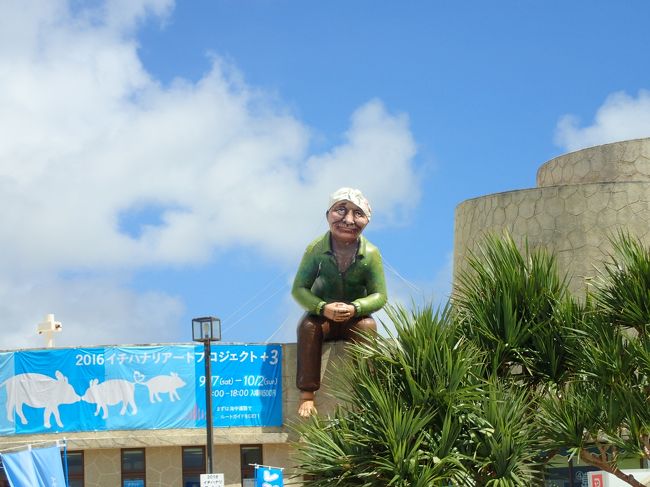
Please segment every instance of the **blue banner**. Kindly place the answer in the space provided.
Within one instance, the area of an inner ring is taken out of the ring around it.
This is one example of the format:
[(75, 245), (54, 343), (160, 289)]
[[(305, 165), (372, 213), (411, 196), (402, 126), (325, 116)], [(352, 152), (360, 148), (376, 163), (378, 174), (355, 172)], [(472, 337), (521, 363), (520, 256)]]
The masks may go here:
[(256, 479), (255, 487), (283, 487), (283, 470), (279, 468), (264, 466), (256, 466), (255, 471), (255, 481)]
[(8, 480), (11, 487), (38, 487), (39, 483), (30, 450), (24, 450), (19, 452), (4, 454), (1, 455), (4, 469)]
[(53, 446), (48, 448), (38, 448), (31, 451), (33, 459), (35, 470), (40, 483), (38, 484), (46, 487), (64, 487), (67, 485), (65, 479), (60, 451), (58, 447)]
[[(0, 414), (0, 435), (15, 434), (35, 434), (47, 432), (90, 431), (133, 429), (204, 428), (206, 424), (205, 389), (205, 355), (202, 345), (159, 346), (56, 349), (0, 353), (0, 403), (5, 405), (6, 414)], [(282, 400), (281, 345), (229, 345), (212, 346), (211, 357), (213, 420), (215, 427), (278, 426), (282, 425)]]
[(25, 450), (13, 453), (2, 454), (2, 461), (9, 483), (13, 487), (65, 487), (66, 484), (59, 447), (53, 446), (51, 447)]

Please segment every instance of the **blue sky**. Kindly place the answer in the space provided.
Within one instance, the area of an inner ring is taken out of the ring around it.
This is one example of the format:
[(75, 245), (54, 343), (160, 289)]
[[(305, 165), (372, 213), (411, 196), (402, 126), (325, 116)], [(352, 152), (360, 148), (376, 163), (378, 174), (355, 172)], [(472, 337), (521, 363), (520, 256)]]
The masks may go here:
[(223, 318), (224, 341), (293, 341), (300, 310), (288, 294), (291, 280), (304, 246), (324, 229), (328, 193), (343, 185), (359, 186), (370, 198), (375, 213), (366, 234), (384, 254), (392, 302), (443, 301), (450, 287), (455, 205), (470, 197), (534, 186), (536, 169), (546, 160), (571, 150), (617, 140), (650, 136), (650, 3), (643, 1), (449, 2), (162, 0), (121, 0), (105, 1), (27, 0), (0, 3), (0, 196), (3, 206), (0, 245), (0, 317), (8, 329), (2, 348), (42, 345), (34, 329), (45, 313), (54, 313), (64, 326), (58, 345), (189, 341), (191, 317), (210, 314)]

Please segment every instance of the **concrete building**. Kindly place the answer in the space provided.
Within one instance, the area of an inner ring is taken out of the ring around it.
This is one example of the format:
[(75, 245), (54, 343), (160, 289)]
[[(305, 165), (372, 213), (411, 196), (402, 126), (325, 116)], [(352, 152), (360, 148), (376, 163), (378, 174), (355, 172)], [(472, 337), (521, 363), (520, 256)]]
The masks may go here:
[(650, 138), (613, 143), (589, 148), (560, 156), (545, 163), (537, 171), (537, 188), (511, 191), (483, 196), (467, 200), (457, 206), (455, 218), (454, 276), (466, 267), (466, 257), (486, 233), (501, 233), (507, 230), (520, 245), (527, 239), (531, 247), (542, 246), (555, 253), (560, 269), (569, 273), (571, 290), (581, 295), (588, 280), (596, 275), (597, 267), (612, 250), (609, 239), (619, 228), (650, 242)]

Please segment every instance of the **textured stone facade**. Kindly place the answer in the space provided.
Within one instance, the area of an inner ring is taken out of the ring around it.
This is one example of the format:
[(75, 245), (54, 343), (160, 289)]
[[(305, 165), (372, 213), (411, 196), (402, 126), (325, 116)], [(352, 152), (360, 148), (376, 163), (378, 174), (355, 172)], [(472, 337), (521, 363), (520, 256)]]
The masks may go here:
[(118, 486), (121, 484), (121, 460), (120, 449), (95, 449), (84, 451), (84, 482), (86, 486), (95, 486), (99, 487)]
[(589, 148), (567, 154), (551, 160), (541, 166), (537, 174), (537, 186), (541, 187), (587, 183), (614, 182), (650, 181), (650, 139), (637, 139)]
[(146, 477), (148, 485), (182, 485), (182, 465), (178, 460), (182, 454), (182, 447), (153, 447), (146, 449), (145, 461), (146, 467)]
[(626, 230), (650, 243), (650, 139), (640, 139), (593, 147), (558, 157), (542, 165), (537, 174), (538, 188), (498, 193), (464, 201), (457, 207), (455, 218), (454, 279), (467, 267), (467, 257), (486, 234), (509, 232), (518, 244), (523, 246), (526, 240), (531, 248), (543, 247), (556, 254), (561, 271), (569, 273), (571, 291), (580, 294), (611, 251), (610, 238), (619, 230)]
[[(105, 431), (97, 432), (65, 433), (69, 451), (84, 451), (84, 486), (89, 487), (119, 487), (121, 483), (121, 448), (145, 448), (146, 487), (174, 487), (182, 485), (182, 446), (205, 446), (206, 434), (204, 429), (176, 429), (169, 430)], [(285, 467), (285, 479), (295, 477), (292, 443), (300, 439), (290, 426), (300, 422), (297, 412), (299, 394), (295, 386), (296, 364), (296, 344), (283, 344), (282, 380), (283, 402), (283, 427), (233, 428), (214, 428), (214, 471), (224, 474), (227, 487), (241, 487), (240, 445), (262, 444), (264, 464)], [(345, 358), (345, 342), (337, 342), (324, 344), (322, 368), (323, 384), (317, 395), (317, 406), (320, 414), (332, 413), (337, 401), (332, 393), (334, 381), (333, 372), (339, 362)], [(19, 447), (61, 439), (64, 435), (44, 434), (40, 435), (17, 435), (0, 437), (0, 450)], [(295, 478), (290, 485), (299, 485)]]

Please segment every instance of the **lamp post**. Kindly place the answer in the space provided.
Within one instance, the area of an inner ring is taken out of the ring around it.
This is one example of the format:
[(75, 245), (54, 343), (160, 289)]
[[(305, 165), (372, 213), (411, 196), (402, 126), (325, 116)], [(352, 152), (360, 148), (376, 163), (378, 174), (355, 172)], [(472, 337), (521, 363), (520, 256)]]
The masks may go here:
[(209, 316), (196, 318), (192, 319), (192, 335), (193, 341), (204, 343), (205, 381), (206, 425), (207, 441), (206, 439), (207, 462), (207, 474), (213, 474), (213, 429), (212, 410), (211, 355), (211, 341), (221, 341), (221, 322), (219, 318)]

